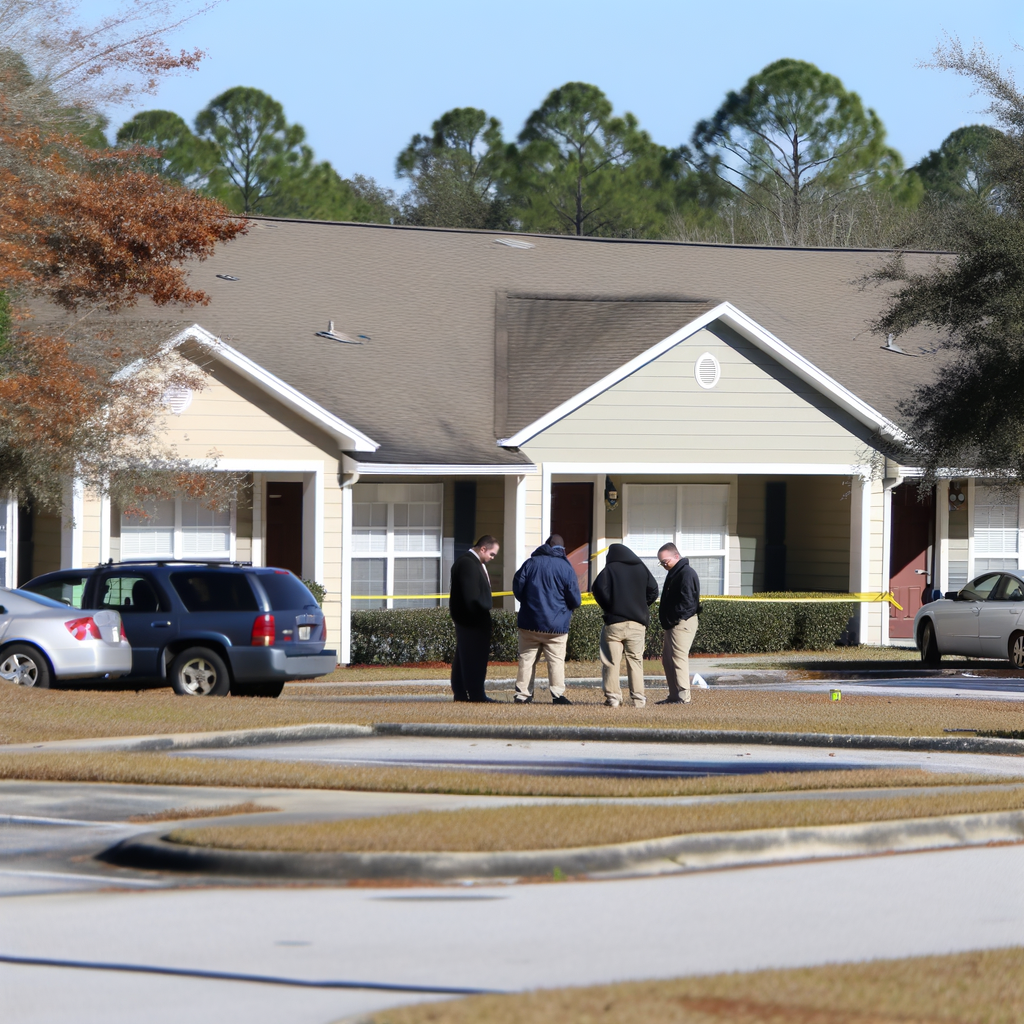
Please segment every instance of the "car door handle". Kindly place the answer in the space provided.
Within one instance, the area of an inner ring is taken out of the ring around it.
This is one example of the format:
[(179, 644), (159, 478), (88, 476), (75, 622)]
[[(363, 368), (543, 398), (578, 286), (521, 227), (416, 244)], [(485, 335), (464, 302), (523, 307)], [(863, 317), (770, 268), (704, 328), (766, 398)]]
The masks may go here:
[(169, 627), (173, 624), (169, 621), (155, 621), (151, 623), (151, 627)]

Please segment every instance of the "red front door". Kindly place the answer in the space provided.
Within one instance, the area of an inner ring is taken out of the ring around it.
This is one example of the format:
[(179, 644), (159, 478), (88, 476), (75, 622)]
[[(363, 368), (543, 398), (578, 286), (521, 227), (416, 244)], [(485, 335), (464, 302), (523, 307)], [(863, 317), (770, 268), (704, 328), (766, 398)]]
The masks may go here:
[(930, 488), (922, 495), (917, 483), (904, 483), (892, 490), (892, 524), (890, 570), (890, 589), (902, 610), (890, 604), (889, 635), (893, 638), (913, 638), (913, 625), (915, 616), (922, 604), (922, 596), (925, 589), (931, 587), (929, 558), (934, 536), (935, 509), (934, 504), (934, 488)]
[(593, 512), (593, 483), (552, 483), (551, 533), (560, 534), (565, 542), (566, 554), (577, 575), (582, 593), (590, 589), (590, 564)]

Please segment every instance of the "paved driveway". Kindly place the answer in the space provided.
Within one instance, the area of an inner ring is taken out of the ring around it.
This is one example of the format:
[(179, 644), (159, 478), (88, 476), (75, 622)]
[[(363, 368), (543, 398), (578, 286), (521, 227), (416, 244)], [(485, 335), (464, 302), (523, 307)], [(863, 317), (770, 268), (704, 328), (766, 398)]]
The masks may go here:
[(419, 889), (267, 888), (83, 894), (12, 898), (0, 901), (0, 954), (182, 970), (178, 977), (44, 966), (0, 965), (5, 1024), (166, 1024), (244, 1021), (249, 1024), (323, 1024), (348, 1015), (424, 997), (414, 992), (306, 988), (191, 977), (191, 971), (245, 973), (294, 980), (515, 990), (644, 978), (938, 953), (1024, 944), (1024, 847), (1013, 846), (602, 882)]

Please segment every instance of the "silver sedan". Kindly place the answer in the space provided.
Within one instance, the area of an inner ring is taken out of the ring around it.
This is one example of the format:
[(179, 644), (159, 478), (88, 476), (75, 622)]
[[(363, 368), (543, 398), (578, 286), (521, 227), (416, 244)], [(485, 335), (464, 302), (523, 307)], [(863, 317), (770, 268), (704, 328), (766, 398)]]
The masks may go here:
[(936, 665), (944, 654), (1009, 660), (1017, 668), (1024, 669), (1024, 572), (988, 572), (978, 577), (958, 592), (949, 592), (942, 598), (922, 606), (915, 618), (915, 638), (923, 662)]
[(119, 612), (109, 609), (90, 611), (71, 608), (57, 601), (28, 592), (0, 587), (0, 681), (46, 689), (55, 680), (96, 677), (116, 678), (131, 671), (131, 646), (124, 636)]

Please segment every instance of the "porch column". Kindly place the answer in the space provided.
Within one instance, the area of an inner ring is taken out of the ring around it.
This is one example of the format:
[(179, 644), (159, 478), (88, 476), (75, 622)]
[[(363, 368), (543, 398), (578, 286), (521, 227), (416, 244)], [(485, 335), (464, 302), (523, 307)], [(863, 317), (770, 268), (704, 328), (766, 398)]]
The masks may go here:
[[(340, 664), (351, 664), (351, 622), (352, 602), (351, 598), (352, 580), (352, 534), (353, 500), (352, 488), (355, 480), (344, 482), (341, 489), (342, 495), (341, 523), (342, 545), (341, 588), (341, 647), (339, 653)], [(359, 474), (352, 474), (357, 480)]]
[(541, 534), (540, 543), (544, 542), (551, 533), (552, 499), (552, 474), (546, 463), (542, 467), (541, 519)]
[(949, 588), (949, 479), (936, 481), (936, 496), (935, 555), (932, 586), (944, 594)]
[(606, 510), (604, 496), (604, 475), (594, 476), (593, 493), (593, 534), (591, 558), (591, 583), (605, 566), (606, 554), (604, 550), (608, 544), (606, 536)]
[[(511, 591), (515, 572), (526, 559), (526, 477), (509, 475), (504, 478), (503, 575), (502, 590)], [(515, 605), (514, 598), (506, 597), (502, 603), (505, 609), (514, 611)]]
[(265, 565), (264, 554), (264, 495), (265, 489), (264, 474), (260, 472), (253, 472), (252, 520), (251, 559), (253, 566), (261, 566)]
[[(882, 521), (880, 583), (879, 589), (882, 593), (890, 591), (891, 577), (892, 499), (892, 487), (887, 480), (883, 482), (882, 495)], [(890, 604), (880, 604), (879, 641), (882, 646), (888, 646), (890, 638), (889, 634)]]
[[(868, 586), (870, 562), (871, 508), (871, 477), (865, 473), (854, 473), (851, 482), (851, 509), (849, 589), (855, 593), (866, 591)], [(854, 614), (858, 643), (869, 642), (867, 605), (858, 603)]]

